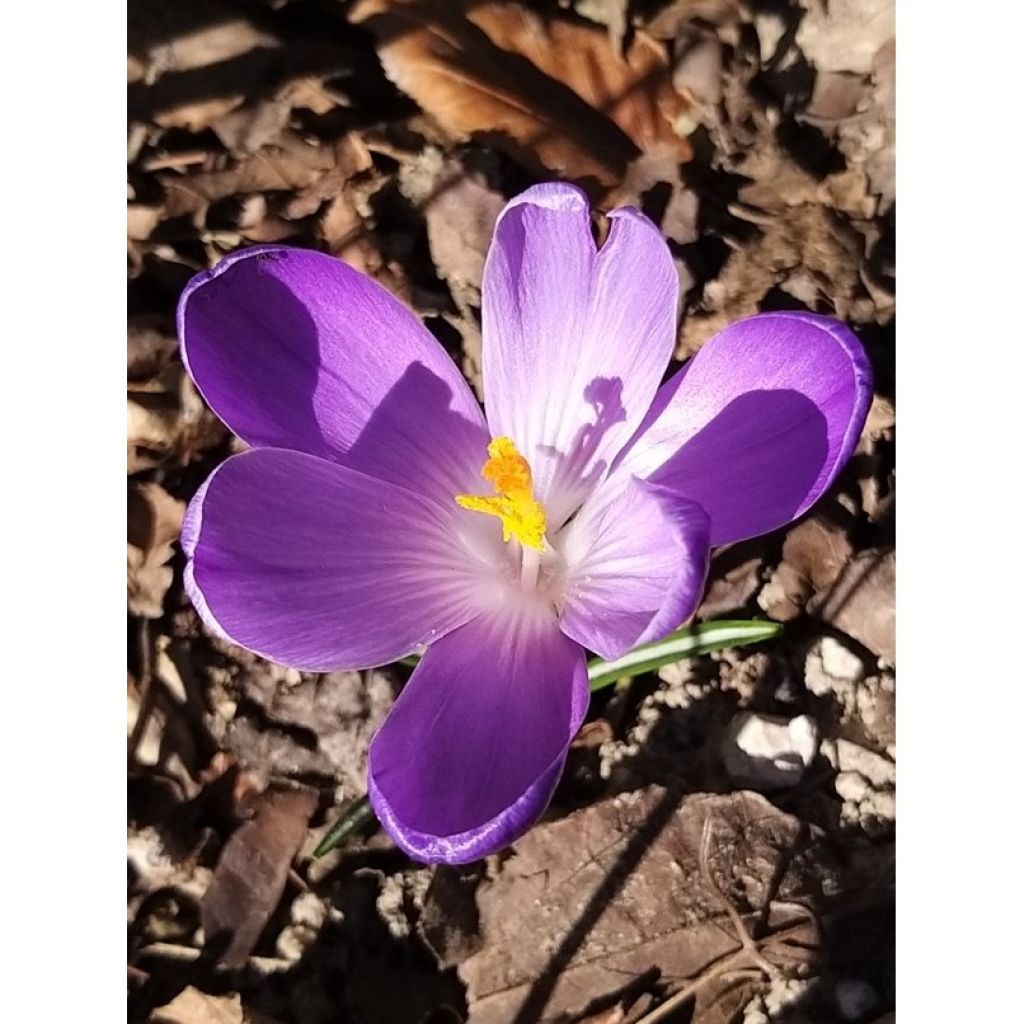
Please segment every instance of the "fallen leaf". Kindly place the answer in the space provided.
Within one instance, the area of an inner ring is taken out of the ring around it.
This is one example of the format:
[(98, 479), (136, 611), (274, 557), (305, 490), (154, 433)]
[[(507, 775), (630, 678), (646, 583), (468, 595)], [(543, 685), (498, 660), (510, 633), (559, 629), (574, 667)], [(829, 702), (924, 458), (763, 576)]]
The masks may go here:
[(178, 348), (178, 341), (169, 318), (157, 316), (129, 318), (127, 333), (127, 373), (129, 389), (150, 390), (150, 383), (171, 363)]
[(131, 614), (158, 619), (163, 613), (163, 600), (173, 578), (172, 569), (166, 564), (172, 555), (172, 545), (179, 535), (185, 508), (184, 503), (174, 498), (155, 482), (146, 482), (128, 486), (128, 609)]
[(490, 245), (496, 219), (505, 203), (505, 198), (489, 187), (481, 175), (467, 171), (458, 163), (437, 179), (431, 194), (424, 202), (424, 212), (431, 255), (439, 274), (449, 285), (461, 309), (480, 304), (480, 289), (484, 263)]
[(129, 203), (127, 210), (127, 236), (129, 240), (138, 241), (144, 241), (150, 236), (163, 217), (163, 209), (156, 206), (149, 206), (136, 203)]
[[(682, 359), (696, 352), (706, 340), (733, 321), (762, 311), (762, 301), (774, 288), (789, 294), (805, 307), (855, 323), (873, 322), (877, 310), (861, 282), (859, 270), (864, 253), (864, 237), (824, 204), (810, 203), (782, 208), (760, 222), (764, 233), (732, 254), (721, 274), (705, 286), (701, 304), (707, 315), (689, 316), (683, 324), (677, 356)], [(761, 178), (757, 184), (760, 194), (754, 206), (778, 194), (769, 178)]]
[(240, 994), (236, 993), (224, 996), (211, 995), (192, 986), (187, 986), (170, 1002), (154, 1011), (150, 1019), (153, 1024), (243, 1024), (244, 1020)]
[[(655, 786), (598, 803), (559, 821), (535, 827), (516, 847), (495, 878), (481, 882), (476, 892), (478, 949), (459, 962), (470, 946), (464, 931), (473, 918), (464, 912), (451, 915), (461, 923), (449, 933), (444, 907), (430, 904), (452, 892), (451, 886), (431, 888), (424, 913), (433, 924), (424, 934), (445, 966), (455, 964), (467, 988), (468, 1024), (505, 1024), (513, 1020), (544, 1022), (575, 1016), (613, 1003), (624, 988), (646, 972), (658, 971), (662, 986), (679, 987), (741, 947), (724, 901), (726, 897), (746, 922), (763, 913), (770, 931), (793, 929), (794, 942), (785, 949), (806, 963), (813, 957), (818, 938), (816, 926), (790, 904), (810, 895), (808, 851), (799, 854), (802, 824), (753, 793), (681, 797)], [(700, 867), (706, 822), (711, 830), (708, 859)], [(722, 990), (710, 980), (705, 996), (711, 1001)], [(760, 950), (769, 961), (775, 955), (770, 940)]]
[(858, 553), (848, 564), (831, 589), (819, 594), (808, 603), (808, 611), (817, 618), (845, 632), (891, 664), (895, 664), (895, 552), (891, 549), (870, 549)]
[(239, 827), (225, 845), (201, 905), (202, 921), (207, 949), (214, 951), (219, 961), (229, 967), (240, 967), (246, 962), (283, 893), (291, 863), (306, 835), (309, 819), (317, 805), (317, 794), (309, 789), (270, 791), (257, 798), (254, 817)]
[(774, 620), (790, 621), (799, 615), (807, 601), (815, 592), (825, 590), (833, 584), (852, 556), (853, 548), (846, 530), (822, 517), (814, 517), (799, 524), (789, 531), (783, 544), (782, 561), (759, 596), (758, 603)]
[(229, 725), (222, 743), (243, 765), (282, 777), (314, 772), (333, 778), (349, 794), (358, 795), (365, 791), (366, 761), (369, 744), (394, 702), (394, 686), (382, 671), (325, 673), (300, 677), (298, 673), (250, 656), (238, 654), (249, 662), (240, 678), (242, 693), (255, 713), (239, 712)]
[(696, 20), (720, 29), (739, 18), (739, 5), (737, 0), (669, 0), (646, 25), (647, 30), (659, 39), (673, 39), (689, 29)]
[[(602, 204), (607, 210), (626, 204), (642, 210), (660, 227), (660, 232), (681, 246), (694, 242), (700, 235), (698, 220), (699, 201), (696, 193), (685, 186), (681, 173), (679, 157), (670, 146), (658, 145), (631, 161), (620, 185), (607, 196)], [(687, 285), (681, 290), (685, 294)]]
[(705, 594), (696, 614), (700, 620), (722, 617), (725, 613), (738, 611), (744, 607), (757, 590), (760, 583), (763, 560), (759, 555), (728, 568), (723, 572), (719, 570), (713, 560)]
[(145, 77), (152, 82), (166, 74), (192, 70), (238, 58), (260, 48), (271, 48), (278, 45), (275, 37), (257, 27), (255, 21), (238, 16), (237, 9), (227, 0), (202, 0), (198, 3), (180, 3), (171, 8), (160, 0), (135, 0), (129, 9), (128, 32), (128, 52), (145, 66)]
[(243, 158), (276, 141), (290, 123), (292, 111), (298, 108), (311, 109), (315, 114), (324, 115), (338, 105), (340, 98), (324, 86), (323, 80), (308, 77), (285, 82), (272, 96), (249, 102), (211, 121), (208, 125), (234, 157)]
[(673, 126), (685, 115), (687, 103), (673, 90), (661, 44), (639, 32), (624, 57), (615, 51), (606, 32), (595, 26), (554, 17), (548, 19), (515, 3), (426, 0), (361, 0), (349, 14), (353, 21), (364, 22), (378, 40), (378, 53), (388, 77), (456, 138), (482, 137), (539, 172), (556, 172), (584, 183), (607, 187), (619, 182), (632, 158), (658, 144), (672, 146), (679, 162), (689, 159), (693, 152)]
[(319, 220), (319, 232), (331, 254), (343, 260), (362, 272), (371, 274), (382, 266), (380, 253), (369, 238), (363, 219), (347, 194), (339, 193), (327, 205)]
[(870, 72), (877, 51), (895, 35), (895, 14), (893, 0), (800, 0), (806, 13), (799, 23), (796, 33), (796, 44), (819, 72), (849, 72), (865, 74)]
[(276, 190), (292, 191), (308, 188), (351, 159), (351, 148), (342, 140), (334, 144), (320, 145), (308, 142), (290, 131), (283, 131), (274, 144), (265, 147), (228, 169), (184, 175), (174, 172), (165, 172), (157, 176), (167, 192), (165, 215), (169, 218), (198, 213), (212, 202), (238, 194)]

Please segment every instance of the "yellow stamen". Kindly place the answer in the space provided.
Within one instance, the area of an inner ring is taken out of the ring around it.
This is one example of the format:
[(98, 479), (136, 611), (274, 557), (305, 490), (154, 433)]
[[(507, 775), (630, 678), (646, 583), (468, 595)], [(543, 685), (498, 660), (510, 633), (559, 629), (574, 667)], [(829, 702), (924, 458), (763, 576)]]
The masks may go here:
[(546, 530), (546, 515), (543, 505), (533, 497), (532, 474), (527, 460), (518, 452), (513, 441), (507, 437), (498, 437), (488, 445), (488, 457), (480, 474), (494, 486), (497, 496), (457, 495), (454, 499), (460, 507), (500, 517), (505, 543), (514, 536), (524, 545), (540, 551), (544, 550), (544, 537)]

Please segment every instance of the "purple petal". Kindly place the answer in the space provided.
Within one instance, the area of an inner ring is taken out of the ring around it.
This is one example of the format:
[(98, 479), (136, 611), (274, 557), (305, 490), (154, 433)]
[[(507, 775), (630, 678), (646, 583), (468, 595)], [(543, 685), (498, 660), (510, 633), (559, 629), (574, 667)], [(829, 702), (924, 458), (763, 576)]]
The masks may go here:
[(478, 614), (487, 586), (486, 566), (469, 555), (452, 523), (457, 507), (451, 513), (409, 491), (313, 456), (279, 449), (255, 449), (229, 459), (216, 470), (190, 503), (182, 533), (182, 545), (190, 559), (184, 576), (188, 593), (204, 621), (215, 633), (272, 660), (313, 672), (385, 664), (433, 641)]
[(369, 790), (374, 809), (393, 840), (412, 857), (423, 862), (465, 863), (496, 851), (521, 835), (545, 809), (560, 775), (568, 746), (584, 718), (589, 698), (586, 664), (581, 648), (562, 634), (552, 613), (541, 608), (509, 606), (480, 617), (443, 638), (428, 650), (370, 747)]
[(711, 518), (711, 545), (726, 544), (774, 530), (805, 512), (829, 486), (857, 444), (873, 395), (871, 367), (861, 345), (850, 329), (836, 320), (804, 312), (765, 313), (734, 323), (707, 342), (688, 365), (661, 388), (643, 427), (615, 471), (633, 474), (670, 487), (701, 505)]
[(538, 495), (547, 507), (550, 525), (555, 529), (576, 509), (646, 414), (675, 345), (678, 278), (668, 248), (655, 226), (636, 210), (625, 208), (609, 214), (613, 223), (607, 240), (599, 252), (591, 234), (587, 200), (582, 192), (569, 184), (537, 185), (511, 201), (500, 215), (485, 269), (483, 285), (483, 359), (487, 417), (493, 434), (510, 436), (531, 464)]
[(560, 545), (569, 567), (561, 629), (570, 637), (606, 659), (617, 658), (635, 646), (657, 640), (686, 621), (698, 606), (707, 574), (709, 555), (709, 519), (702, 508), (671, 489), (633, 478), (620, 490), (606, 483), (584, 506), (568, 526)]
[(314, 251), (266, 246), (236, 252), (190, 282), (178, 305), (178, 327), (185, 364), (207, 402), (236, 434), (253, 446), (286, 448), (345, 463), (361, 471), (447, 500), (477, 483), (488, 440), (479, 406), (453, 362), (416, 317), (376, 283), (335, 258)]

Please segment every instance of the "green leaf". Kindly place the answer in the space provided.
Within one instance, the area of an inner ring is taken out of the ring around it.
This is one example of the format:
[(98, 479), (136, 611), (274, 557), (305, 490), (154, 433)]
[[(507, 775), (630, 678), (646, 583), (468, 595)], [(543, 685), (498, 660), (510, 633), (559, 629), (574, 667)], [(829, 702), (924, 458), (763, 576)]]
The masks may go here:
[(317, 859), (340, 846), (353, 834), (360, 831), (376, 820), (374, 812), (370, 805), (368, 797), (364, 796), (351, 804), (339, 819), (329, 830), (313, 852), (313, 858)]
[(695, 657), (717, 650), (763, 641), (778, 635), (782, 628), (780, 624), (757, 620), (717, 620), (681, 628), (659, 641), (638, 647), (614, 661), (595, 659), (588, 663), (588, 673), (592, 693), (604, 688), (624, 677), (637, 675), (688, 657)]
[[(622, 678), (634, 676), (689, 657), (696, 657), (717, 650), (760, 642), (776, 636), (783, 630), (781, 624), (760, 620), (717, 620), (680, 628), (659, 641), (638, 647), (618, 659), (608, 661), (598, 658), (587, 663), (591, 691), (595, 692), (613, 684)], [(334, 824), (314, 851), (313, 857), (318, 858), (343, 844), (351, 835), (362, 830), (375, 820), (375, 814), (366, 796), (351, 804), (338, 821)], [(419, 662), (419, 656), (411, 655), (398, 663), (413, 666)]]

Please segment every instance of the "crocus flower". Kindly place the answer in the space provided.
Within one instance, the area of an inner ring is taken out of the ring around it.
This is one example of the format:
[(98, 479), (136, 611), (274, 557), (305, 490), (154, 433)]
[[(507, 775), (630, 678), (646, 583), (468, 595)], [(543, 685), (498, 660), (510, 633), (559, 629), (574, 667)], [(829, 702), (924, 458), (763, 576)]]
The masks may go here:
[(481, 287), (486, 418), (455, 364), (417, 318), (377, 284), (327, 254), (274, 246), (238, 251), (190, 282), (179, 304), (178, 323), (185, 365), (208, 404), (250, 448), (215, 469), (190, 504), (183, 532), (187, 593), (212, 631), (276, 662), (311, 671), (369, 668), (423, 651), (418, 665), (369, 749), (368, 791), (377, 815), (397, 845), (419, 861), (462, 863), (495, 851), (521, 835), (547, 806), (589, 702), (586, 649), (610, 659), (674, 630), (696, 610), (712, 548), (773, 530), (800, 515), (825, 491), (856, 445), (871, 397), (870, 367), (855, 336), (837, 321), (798, 311), (762, 314), (728, 326), (662, 385), (676, 339), (678, 276), (657, 228), (635, 209), (616, 209), (605, 244), (596, 247), (584, 193), (566, 184), (536, 185), (507, 204), (498, 220)]

